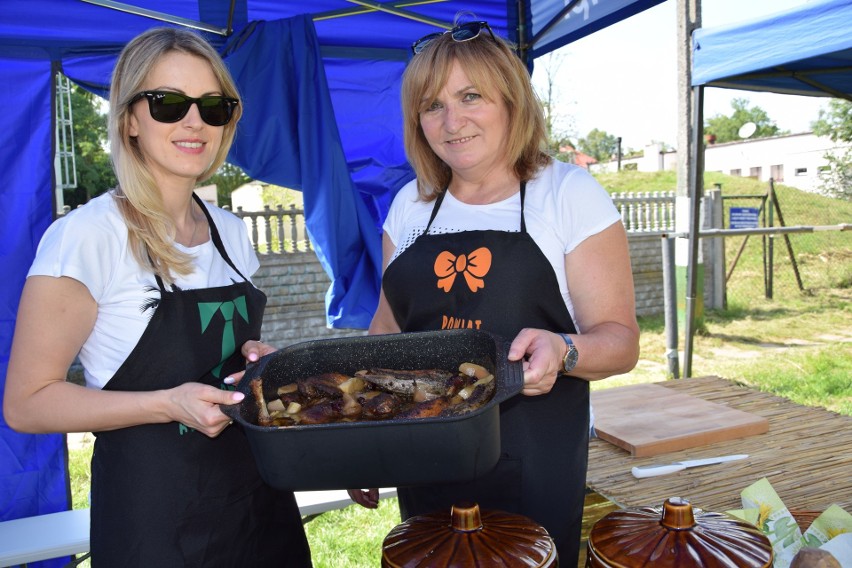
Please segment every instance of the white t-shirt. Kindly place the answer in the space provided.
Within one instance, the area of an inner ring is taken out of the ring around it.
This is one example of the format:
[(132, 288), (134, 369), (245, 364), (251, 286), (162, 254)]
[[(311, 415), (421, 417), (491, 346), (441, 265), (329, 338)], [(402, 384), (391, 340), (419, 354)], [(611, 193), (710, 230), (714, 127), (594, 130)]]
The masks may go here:
[[(153, 313), (150, 305), (161, 296), (154, 275), (139, 265), (129, 248), (127, 228), (110, 192), (96, 198), (53, 223), (43, 236), (28, 276), (39, 275), (73, 278), (85, 285), (98, 305), (98, 314), (92, 333), (85, 342), (79, 355), (87, 386), (101, 389), (115, 373), (139, 341)], [(209, 238), (206, 243), (191, 248), (176, 244), (180, 250), (193, 256), (196, 270), (188, 276), (176, 279), (176, 286), (185, 290), (229, 285), (243, 280), (222, 258)], [(259, 268), (259, 262), (249, 240), (243, 221), (229, 212), (206, 204), (231, 260), (247, 279)]]
[[(567, 283), (564, 257), (589, 237), (620, 221), (620, 215), (609, 195), (586, 170), (575, 165), (555, 161), (542, 169), (535, 178), (527, 183), (524, 210), (527, 231), (552, 265), (559, 284), (560, 291), (572, 318), (576, 321)], [(520, 192), (502, 201), (484, 205), (472, 205), (459, 201), (448, 192), (430, 229), (430, 235), (476, 230), (520, 231)], [(396, 247), (391, 262), (423, 233), (433, 210), (434, 200), (427, 203), (419, 200), (415, 180), (405, 185), (394, 199), (383, 228)]]

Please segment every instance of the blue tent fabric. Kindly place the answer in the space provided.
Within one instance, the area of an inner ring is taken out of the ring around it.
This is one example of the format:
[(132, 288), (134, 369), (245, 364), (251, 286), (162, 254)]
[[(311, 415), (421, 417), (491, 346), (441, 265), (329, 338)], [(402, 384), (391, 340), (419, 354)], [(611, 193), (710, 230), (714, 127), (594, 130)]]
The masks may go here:
[(665, 0), (655, 0), (640, 2), (633, 0), (579, 1), (566, 13), (559, 17), (569, 4), (568, 0), (562, 2), (543, 4), (538, 6), (532, 20), (533, 24), (531, 46), (531, 57), (538, 57), (608, 26), (660, 3)]
[[(0, 232), (0, 254), (5, 277), (0, 288), (0, 389), (4, 387), (15, 317), (24, 279), (41, 235), (54, 217), (52, 100), (53, 70), (60, 69), (81, 87), (105, 96), (115, 58), (126, 42), (148, 28), (161, 25), (190, 25), (226, 54), (226, 60), (237, 78), (247, 111), (230, 158), (258, 180), (300, 188), (304, 193), (308, 230), (332, 283), (326, 297), (328, 325), (344, 328), (365, 328), (377, 302), (380, 278), (380, 232), (389, 204), (400, 187), (414, 177), (402, 149), (399, 86), (412, 41), (426, 34), (450, 27), (460, 11), (489, 22), (495, 32), (524, 48), (529, 66), (533, 58), (664, 0), (581, 0), (569, 15), (562, 13), (568, 0), (448, 0), (403, 6), (394, 0), (379, 0), (385, 11), (352, 4), (349, 0), (312, 0), (308, 2), (274, 2), (267, 0), (234, 0), (207, 0), (137, 0), (127, 3), (145, 12), (138, 14), (86, 2), (62, 0), (3, 0), (0, 12), (0, 92), (8, 103), (0, 139), (3, 143), (0, 158)], [(0, 521), (68, 509), (64, 437), (52, 435), (29, 436), (14, 433), (0, 420)], [(229, 29), (235, 32), (226, 38), (217, 33)]]
[[(407, 62), (407, 54), (403, 60), (372, 60), (368, 61), (325, 57), (324, 63), (342, 144), (346, 151), (351, 176), (379, 231), (396, 190), (415, 177), (404, 153), (401, 130), (402, 114), (400, 99), (401, 77)], [(356, 72), (358, 81), (351, 80)]]
[(848, 0), (819, 0), (764, 18), (724, 27), (699, 29), (693, 33), (694, 46), (692, 84), (719, 87), (813, 96), (830, 96), (849, 99), (852, 94), (852, 3)]
[[(51, 153), (42, 150), (52, 148), (53, 127), (42, 118), (51, 114), (53, 75), (51, 62), (41, 59), (10, 59), (0, 55), (0, 66), (3, 70), (3, 79), (0, 83), (0, 98), (17, 103), (8, 105), (4, 115), (4, 126), (0, 131), (0, 147), (5, 149), (0, 177), (3, 189), (3, 206), (0, 210), (0, 259), (4, 276), (0, 285), (0, 392), (5, 392), (6, 375), (20, 293), (41, 236), (52, 218), (53, 199), (51, 186), (52, 160)], [(17, 433), (9, 429), (4, 419), (0, 419), (0, 521), (69, 509), (65, 440), (64, 435), (33, 435)], [(61, 559), (36, 564), (40, 566), (60, 566), (65, 563)]]
[(326, 297), (327, 321), (333, 327), (366, 328), (377, 304), (381, 261), (380, 232), (363, 201), (356, 192), (341, 145), (313, 23), (309, 17), (298, 16), (287, 20), (261, 22), (251, 28), (249, 38), (237, 38), (241, 48), (226, 57), (226, 61), (238, 84), (243, 89), (244, 113), (229, 159), (254, 178), (303, 191), (306, 225), (316, 252), (327, 273), (346, 276), (334, 279)]

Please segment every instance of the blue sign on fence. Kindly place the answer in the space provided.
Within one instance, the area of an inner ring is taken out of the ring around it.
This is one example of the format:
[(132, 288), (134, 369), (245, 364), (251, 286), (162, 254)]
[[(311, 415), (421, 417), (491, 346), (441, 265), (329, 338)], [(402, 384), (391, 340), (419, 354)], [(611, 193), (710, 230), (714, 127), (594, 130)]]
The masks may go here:
[(734, 229), (744, 229), (759, 228), (759, 208), (741, 207), (731, 207), (729, 210), (729, 218), (730, 216), (729, 228)]

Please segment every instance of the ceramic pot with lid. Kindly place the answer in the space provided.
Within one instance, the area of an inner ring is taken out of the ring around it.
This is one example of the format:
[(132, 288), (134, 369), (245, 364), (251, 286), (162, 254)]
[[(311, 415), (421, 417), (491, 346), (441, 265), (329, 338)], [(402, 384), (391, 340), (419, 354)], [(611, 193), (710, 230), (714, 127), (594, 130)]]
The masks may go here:
[(544, 528), (524, 516), (493, 510), (480, 510), (477, 504), (465, 503), (453, 506), (449, 512), (435, 513), (413, 517), (395, 527), (383, 541), (381, 567), (388, 568), (554, 568), (558, 566), (557, 553), (552, 539)]
[(766, 568), (772, 566), (773, 554), (770, 541), (760, 530), (748, 523), (721, 513), (706, 512), (692, 507), (687, 500), (675, 497), (667, 500), (662, 507), (645, 507), (624, 509), (607, 514), (592, 527), (588, 543), (587, 568), (628, 568), (652, 566), (656, 568)]

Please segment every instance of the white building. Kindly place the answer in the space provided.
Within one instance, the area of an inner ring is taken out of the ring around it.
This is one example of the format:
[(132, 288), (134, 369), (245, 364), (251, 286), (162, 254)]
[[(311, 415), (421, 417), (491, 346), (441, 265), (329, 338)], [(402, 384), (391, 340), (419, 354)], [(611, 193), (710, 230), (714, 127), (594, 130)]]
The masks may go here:
[(194, 191), (202, 200), (215, 206), (218, 205), (217, 185), (213, 184), (208, 185), (195, 187)]
[[(264, 210), (263, 190), (264, 184), (260, 182), (253, 181), (243, 185), (231, 192), (232, 211), (236, 211), (240, 210), (248, 212), (260, 212)], [(264, 249), (267, 245), (266, 233), (267, 217), (255, 217), (257, 218), (247, 217), (242, 218), (253, 241), (255, 239), (253, 231), (257, 231), (257, 239), (256, 246)]]
[[(705, 172), (719, 172), (734, 176), (751, 177), (765, 182), (772, 178), (777, 182), (806, 191), (818, 192), (821, 184), (819, 173), (830, 166), (824, 155), (848, 146), (833, 142), (829, 138), (816, 136), (809, 132), (804, 133), (705, 145)], [(647, 172), (676, 169), (677, 157), (676, 151), (663, 152), (657, 144), (645, 147), (642, 157), (621, 160), (622, 167)], [(591, 165), (590, 169), (593, 173), (617, 171), (617, 161)]]

